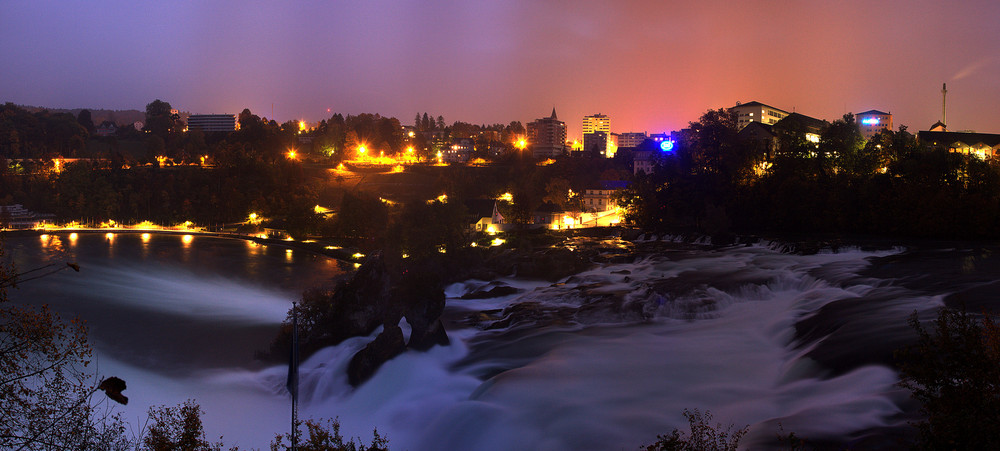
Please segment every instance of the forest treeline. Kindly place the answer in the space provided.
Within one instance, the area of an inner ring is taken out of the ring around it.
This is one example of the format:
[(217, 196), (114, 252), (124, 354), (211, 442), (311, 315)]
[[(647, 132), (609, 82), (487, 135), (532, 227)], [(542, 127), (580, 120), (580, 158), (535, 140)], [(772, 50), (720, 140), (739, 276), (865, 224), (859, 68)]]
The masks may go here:
[(651, 175), (638, 174), (629, 188), (620, 192), (618, 200), (625, 210), (628, 222), (651, 231), (696, 232), (731, 238), (732, 233), (873, 235), (899, 237), (976, 239), (1000, 237), (996, 224), (1000, 216), (1000, 160), (993, 158), (982, 159), (923, 144), (903, 126), (898, 131), (885, 131), (865, 141), (852, 114), (825, 125), (817, 142), (807, 141), (804, 130), (774, 128), (777, 137), (773, 140), (746, 139), (738, 132), (736, 114), (723, 110), (710, 110), (684, 132), (675, 152), (657, 152), (657, 164)]

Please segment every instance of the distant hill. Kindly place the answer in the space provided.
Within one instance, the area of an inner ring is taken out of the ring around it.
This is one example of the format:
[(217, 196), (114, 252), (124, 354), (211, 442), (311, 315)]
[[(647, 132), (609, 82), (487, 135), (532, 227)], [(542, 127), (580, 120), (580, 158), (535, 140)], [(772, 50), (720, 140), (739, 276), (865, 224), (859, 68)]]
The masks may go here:
[[(90, 110), (93, 122), (96, 126), (106, 120), (110, 120), (120, 126), (133, 123), (137, 121), (145, 122), (145, 112), (133, 109), (125, 110), (87, 109)], [(83, 108), (69, 109), (50, 108), (22, 105), (18, 106), (32, 113), (41, 112), (39, 111), (47, 110), (53, 113), (69, 113), (77, 117)]]

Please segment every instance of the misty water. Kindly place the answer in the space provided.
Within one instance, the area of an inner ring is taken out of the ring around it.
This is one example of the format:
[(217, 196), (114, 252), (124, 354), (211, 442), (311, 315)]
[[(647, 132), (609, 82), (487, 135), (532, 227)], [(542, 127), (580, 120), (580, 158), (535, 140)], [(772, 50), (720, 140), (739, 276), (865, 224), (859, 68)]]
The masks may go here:
[[(779, 429), (817, 441), (830, 439), (847, 443), (904, 426), (913, 408), (889, 365), (892, 350), (913, 338), (905, 319), (916, 310), (926, 317), (959, 293), (974, 304), (995, 294), (991, 278), (998, 266), (989, 251), (975, 250), (846, 249), (803, 256), (779, 252), (766, 244), (717, 250), (665, 249), (627, 263), (605, 263), (556, 284), (511, 278), (498, 281), (521, 289), (520, 293), (495, 299), (463, 300), (460, 295), (485, 287), (487, 282), (469, 281), (448, 287), (447, 325), (452, 345), (404, 354), (385, 364), (369, 382), (354, 390), (347, 384), (346, 362), (371, 339), (361, 336), (317, 353), (302, 363), (300, 418), (339, 418), (346, 435), (370, 439), (372, 427), (389, 438), (392, 449), (512, 450), (635, 449), (685, 424), (683, 409), (710, 410), (718, 422), (751, 426), (745, 444), (769, 443)], [(10, 293), (14, 302), (47, 303), (66, 316), (78, 315), (87, 321), (95, 350), (95, 371), (127, 380), (130, 403), (120, 408), (132, 425), (141, 426), (150, 405), (174, 405), (193, 398), (204, 408), (207, 435), (241, 447), (261, 447), (288, 428), (290, 409), (285, 366), (254, 360), (255, 351), (266, 349), (291, 304), (308, 287), (325, 283), (345, 270), (334, 260), (281, 246), (202, 236), (115, 234), (58, 234), (7, 239), (8, 254), (22, 271), (51, 261), (76, 261), (81, 272), (66, 271), (24, 285)], [(523, 302), (540, 306), (539, 320), (489, 330), (481, 314)], [(620, 308), (588, 308), (606, 299), (618, 299)]]

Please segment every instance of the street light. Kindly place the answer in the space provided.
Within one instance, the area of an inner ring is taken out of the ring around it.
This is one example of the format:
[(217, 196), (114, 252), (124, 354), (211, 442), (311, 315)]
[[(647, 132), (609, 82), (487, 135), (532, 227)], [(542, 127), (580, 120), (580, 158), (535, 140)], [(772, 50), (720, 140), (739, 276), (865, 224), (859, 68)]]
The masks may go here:
[(296, 160), (297, 158), (297, 154), (296, 150), (292, 149), (289, 149), (286, 154), (288, 159), (292, 160)]

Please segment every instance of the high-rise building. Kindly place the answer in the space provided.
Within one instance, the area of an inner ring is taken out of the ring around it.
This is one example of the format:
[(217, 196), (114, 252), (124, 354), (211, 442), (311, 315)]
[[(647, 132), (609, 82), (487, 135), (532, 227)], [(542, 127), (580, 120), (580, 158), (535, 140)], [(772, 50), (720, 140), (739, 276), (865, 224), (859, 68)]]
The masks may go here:
[(615, 139), (617, 135), (614, 136), (610, 131), (610, 117), (599, 113), (594, 115), (584, 116), (582, 125), (583, 139), (583, 153), (593, 152), (608, 158), (612, 157), (617, 147)]
[(541, 118), (527, 124), (527, 130), (528, 140), (531, 146), (533, 156), (540, 158), (548, 158), (558, 156), (565, 153), (566, 132), (566, 124), (562, 121), (558, 120), (554, 107), (551, 116), (546, 118)]
[(739, 103), (735, 106), (728, 109), (737, 113), (738, 129), (741, 129), (751, 122), (758, 122), (768, 125), (772, 125), (790, 114), (786, 111), (755, 101), (742, 104)]
[(594, 115), (586, 116), (583, 119), (582, 133), (585, 135), (589, 133), (599, 132), (610, 133), (610, 118), (606, 115), (605, 115), (599, 113)]
[(855, 116), (860, 130), (865, 139), (871, 139), (873, 136), (886, 130), (892, 130), (892, 114), (876, 110), (870, 110), (865, 112), (857, 113)]
[(237, 130), (237, 115), (219, 114), (210, 114), (206, 115), (192, 115), (188, 117), (188, 130), (200, 130), (204, 132), (231, 132)]

